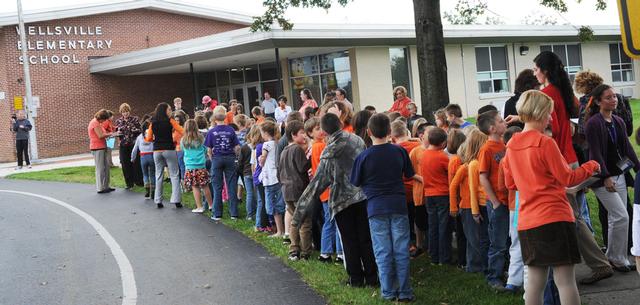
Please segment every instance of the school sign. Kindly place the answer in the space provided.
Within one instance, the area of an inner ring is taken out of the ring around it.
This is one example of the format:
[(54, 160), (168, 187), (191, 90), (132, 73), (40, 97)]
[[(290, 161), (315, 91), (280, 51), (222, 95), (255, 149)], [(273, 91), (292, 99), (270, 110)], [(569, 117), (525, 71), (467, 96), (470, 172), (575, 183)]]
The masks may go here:
[(625, 53), (631, 58), (640, 59), (640, 0), (618, 0), (618, 4), (620, 19), (621, 35)]

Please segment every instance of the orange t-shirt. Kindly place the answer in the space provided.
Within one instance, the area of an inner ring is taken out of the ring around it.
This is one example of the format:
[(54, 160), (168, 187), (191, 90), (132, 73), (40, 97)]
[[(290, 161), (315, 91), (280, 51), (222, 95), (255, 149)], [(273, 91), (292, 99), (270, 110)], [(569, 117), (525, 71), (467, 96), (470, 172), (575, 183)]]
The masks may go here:
[(449, 161), (448, 166), (448, 181), (450, 184), (456, 174), (458, 169), (462, 164), (460, 157), (457, 155), (452, 155)]
[(256, 124), (258, 125), (264, 122), (265, 120), (265, 118), (264, 117), (260, 117), (256, 119)]
[[(422, 158), (423, 154), (426, 149), (423, 145), (418, 145), (413, 149), (409, 155), (410, 159), (416, 175), (422, 176), (422, 170), (421, 166)], [(415, 206), (422, 206), (424, 197), (424, 186), (422, 182), (415, 180), (413, 182), (412, 195), (413, 193), (413, 201)]]
[(234, 116), (233, 112), (229, 111), (226, 114), (225, 121), (224, 119), (225, 124), (228, 124), (226, 125), (233, 123), (233, 120)]
[(521, 231), (530, 229), (554, 222), (575, 222), (573, 212), (568, 202), (566, 194), (566, 187), (577, 185), (592, 175), (598, 167), (598, 163), (592, 160), (573, 170), (568, 165), (554, 140), (535, 130), (531, 130), (515, 134), (508, 143), (506, 157), (502, 162), (505, 163), (504, 169), (505, 183), (509, 190), (519, 190), (520, 203), (517, 230)]
[(468, 169), (470, 196), (470, 204), (473, 215), (477, 215), (480, 213), (479, 206), (486, 206), (486, 196), (483, 188), (479, 181), (479, 164), (478, 160), (472, 160), (468, 165)]
[(346, 132), (353, 133), (354, 133), (354, 129), (352, 125), (348, 124), (346, 124), (343, 128), (342, 130)]
[(425, 196), (445, 196), (449, 195), (448, 174), (448, 166), (449, 160), (447, 154), (441, 150), (432, 150), (426, 149), (423, 154), (421, 165), (423, 174), (424, 192)]
[[(318, 168), (320, 161), (320, 157), (323, 151), (327, 144), (322, 140), (314, 142), (311, 149), (311, 166), (312, 174), (316, 175), (315, 174)], [(330, 194), (328, 187), (319, 197), (321, 202), (328, 202)]]
[(498, 200), (503, 204), (507, 205), (508, 196), (508, 192), (500, 192), (498, 186), (499, 165), (506, 152), (506, 148), (503, 142), (489, 139), (481, 148), (478, 155), (479, 168), (479, 172), (488, 174), (491, 186)]
[(470, 193), (468, 175), (468, 166), (465, 164), (460, 164), (457, 168), (457, 170), (453, 176), (451, 181), (449, 185), (450, 207), (450, 212), (456, 212), (460, 209), (470, 209)]
[[(414, 182), (413, 178), (407, 178), (403, 177), (403, 183), (404, 183), (407, 202), (414, 202), (413, 199), (413, 182)], [(421, 144), (420, 142), (410, 140), (397, 144), (406, 150), (408, 155), (410, 154), (413, 149)]]
[(104, 124), (99, 122), (98, 120), (94, 118), (90, 122), (88, 126), (88, 134), (90, 142), (90, 149), (93, 150), (105, 149), (106, 147), (106, 138), (100, 138), (95, 131), (95, 127), (100, 127), (102, 130), (102, 134), (106, 133), (106, 131), (104, 127)]

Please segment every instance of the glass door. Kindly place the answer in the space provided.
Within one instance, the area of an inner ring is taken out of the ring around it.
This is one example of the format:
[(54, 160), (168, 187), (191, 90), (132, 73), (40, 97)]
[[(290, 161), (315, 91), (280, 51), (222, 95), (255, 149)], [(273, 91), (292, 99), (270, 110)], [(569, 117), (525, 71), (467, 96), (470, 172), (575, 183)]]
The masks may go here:
[(259, 83), (255, 83), (251, 84), (247, 84), (247, 99), (245, 103), (245, 111), (244, 113), (250, 117), (251, 117), (251, 109), (256, 106), (260, 106), (261, 96), (261, 92)]

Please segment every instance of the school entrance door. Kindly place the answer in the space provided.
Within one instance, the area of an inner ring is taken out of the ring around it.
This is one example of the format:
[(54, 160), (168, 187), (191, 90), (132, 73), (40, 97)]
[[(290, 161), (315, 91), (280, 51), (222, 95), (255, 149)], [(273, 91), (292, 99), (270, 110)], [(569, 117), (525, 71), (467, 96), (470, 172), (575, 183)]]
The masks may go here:
[(251, 117), (250, 113), (252, 108), (260, 105), (261, 89), (260, 84), (256, 82), (257, 83), (249, 83), (241, 85), (234, 86), (231, 88), (232, 98), (236, 99), (243, 107), (243, 113)]

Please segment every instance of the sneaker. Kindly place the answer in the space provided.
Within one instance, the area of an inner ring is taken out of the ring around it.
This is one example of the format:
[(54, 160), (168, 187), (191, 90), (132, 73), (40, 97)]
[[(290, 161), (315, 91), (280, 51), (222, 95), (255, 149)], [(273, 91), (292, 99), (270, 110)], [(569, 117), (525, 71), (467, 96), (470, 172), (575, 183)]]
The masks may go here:
[(204, 208), (195, 208), (197, 209), (193, 209), (192, 212), (195, 213), (202, 213), (204, 212)]
[(579, 283), (585, 285), (587, 285), (595, 283), (599, 281), (613, 276), (613, 272), (612, 268), (608, 267), (604, 267), (604, 268), (597, 269), (593, 271), (589, 277), (580, 280)]
[(150, 199), (150, 190), (147, 186), (145, 189), (145, 196), (144, 196), (146, 200)]
[(505, 287), (503, 283), (498, 281), (497, 282), (489, 283), (488, 283), (491, 288), (499, 292), (503, 292), (505, 289)]
[(334, 262), (337, 265), (342, 265), (344, 264), (344, 260), (341, 256), (337, 256)]
[(22, 166), (16, 166), (15, 170), (21, 170), (22, 168)]
[(291, 241), (288, 235), (284, 235), (283, 238), (283, 244), (291, 244)]
[(175, 203), (175, 207), (178, 208), (182, 208), (183, 206), (180, 202), (176, 202), (178, 203)]
[(27, 169), (31, 169), (32, 167), (32, 165), (30, 164), (26, 166), (29, 168)]
[(211, 220), (215, 221), (219, 221), (223, 218), (217, 216), (213, 216), (212, 215)]
[(165, 206), (161, 203), (157, 203), (157, 208), (162, 208)]
[(249, 216), (245, 218), (247, 219), (245, 220), (251, 221), (254, 219), (250, 216)]
[(397, 301), (399, 303), (412, 303), (416, 301), (416, 297), (414, 296), (412, 296), (408, 298), (398, 298)]
[(332, 256), (325, 256), (321, 255), (318, 257), (318, 261), (319, 261), (323, 263), (330, 263), (334, 260), (330, 257)]
[(503, 292), (516, 294), (520, 292), (523, 289), (521, 288), (523, 287), (510, 284), (508, 284), (504, 287)]
[(292, 261), (296, 261), (300, 260), (300, 255), (297, 253), (290, 253), (288, 257), (289, 260)]
[(238, 220), (238, 217), (236, 216), (231, 216), (230, 219), (233, 220)]

